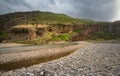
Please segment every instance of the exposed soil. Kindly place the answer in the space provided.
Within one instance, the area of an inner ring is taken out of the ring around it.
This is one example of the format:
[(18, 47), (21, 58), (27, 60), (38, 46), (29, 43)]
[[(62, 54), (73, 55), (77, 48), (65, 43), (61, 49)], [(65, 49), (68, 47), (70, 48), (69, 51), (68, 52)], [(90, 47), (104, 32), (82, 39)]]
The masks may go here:
[[(16, 52), (6, 53), (0, 54), (0, 71), (7, 71), (16, 69), (24, 67), (28, 67), (33, 65), (38, 64), (49, 61), (55, 59), (65, 56), (70, 54), (78, 49), (79, 49), (84, 46), (88, 44), (89, 43), (81, 42), (81, 44), (75, 45), (67, 45), (69, 46), (64, 45), (64, 47), (62, 46), (61, 48), (61, 46), (53, 48), (49, 48), (36, 50), (32, 51)], [(58, 45), (57, 43), (56, 45)]]

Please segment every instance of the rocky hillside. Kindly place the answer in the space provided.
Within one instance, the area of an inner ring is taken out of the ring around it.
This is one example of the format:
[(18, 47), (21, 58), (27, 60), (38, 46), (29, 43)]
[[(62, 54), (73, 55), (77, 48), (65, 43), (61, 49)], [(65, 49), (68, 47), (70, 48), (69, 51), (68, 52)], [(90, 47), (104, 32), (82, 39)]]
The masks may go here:
[[(120, 21), (112, 22), (101, 22), (90, 20), (85, 19), (81, 19), (73, 18), (64, 14), (59, 14), (48, 12), (35, 11), (31, 11), (29, 12), (20, 12), (12, 13), (1, 15), (0, 16), (0, 41), (4, 40), (5, 39), (10, 39), (8, 36), (10, 32), (11, 27), (18, 25), (26, 25), (26, 26), (30, 24), (42, 24), (49, 25), (48, 31), (49, 33), (52, 37), (50, 37), (50, 40), (54, 40), (56, 41), (63, 40), (67, 41), (69, 40), (73, 41), (89, 39), (111, 39), (120, 37), (120, 25), (119, 27)], [(26, 33), (25, 32), (28, 30), (22, 29), (19, 30), (23, 32), (21, 35), (12, 34), (12, 38), (19, 40), (20, 39), (24, 40), (28, 38), (27, 37)], [(57, 37), (56, 35), (51, 35), (52, 32), (52, 34), (57, 33)], [(40, 33), (38, 32), (41, 31), (41, 29), (36, 30), (39, 31), (36, 33)], [(47, 39), (48, 37), (50, 35), (46, 35)], [(24, 37), (25, 35), (26, 37)], [(17, 30), (18, 32), (18, 29)], [(44, 30), (43, 31), (44, 33)], [(15, 37), (17, 38), (14, 38)]]
[(1, 26), (0, 30), (3, 31), (1, 30), (6, 29), (12, 26), (14, 26), (20, 24), (29, 24), (33, 22), (33, 19), (37, 20), (36, 21), (36, 23), (43, 24), (51, 24), (49, 25), (54, 24), (74, 24), (72, 23), (80, 24), (84, 24), (97, 23), (94, 21), (90, 20), (78, 19), (70, 17), (64, 14), (59, 14), (48, 12), (33, 11), (29, 12), (21, 12), (11, 13), (3, 15), (0, 15), (0, 28)]

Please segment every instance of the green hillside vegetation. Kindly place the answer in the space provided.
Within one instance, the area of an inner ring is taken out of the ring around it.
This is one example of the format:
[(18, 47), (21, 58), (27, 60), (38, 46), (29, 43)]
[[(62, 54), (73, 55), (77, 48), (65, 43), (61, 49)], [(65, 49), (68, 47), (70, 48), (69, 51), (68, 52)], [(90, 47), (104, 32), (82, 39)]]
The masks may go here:
[(12, 25), (13, 23), (13, 25), (22, 24), (29, 24), (33, 22), (32, 19), (35, 19), (36, 21), (36, 23), (45, 24), (92, 24), (96, 23), (96, 22), (92, 20), (88, 20), (82, 19), (73, 18), (64, 14), (59, 14), (48, 12), (32, 11), (34, 12), (19, 12), (13, 13), (2, 15), (0, 17), (0, 26), (8, 25), (9, 26), (8, 24)]
[[(8, 36), (9, 31), (8, 31), (10, 27), (12, 27), (16, 25), (20, 25), (37, 24), (42, 24), (51, 25), (49, 26), (55, 29), (56, 29), (56, 26), (69, 25), (74, 25), (73, 27), (75, 27), (75, 25), (96, 25), (96, 26), (98, 25), (102, 26), (100, 25), (109, 25), (112, 23), (110, 22), (100, 22), (92, 20), (86, 19), (82, 19), (74, 18), (64, 14), (59, 14), (48, 12), (34, 11), (31, 11), (27, 12), (20, 12), (12, 13), (1, 15), (0, 16), (0, 40), (6, 39)], [(49, 41), (69, 41), (70, 38), (76, 34), (79, 34), (77, 35), (84, 33), (84, 30), (82, 29), (76, 29), (78, 30), (73, 30), (73, 32), (69, 33), (63, 33), (58, 35), (54, 35), (52, 32), (48, 32), (48, 34), (46, 34), (46, 36), (40, 38), (36, 40), (35, 39), (35, 43), (45, 43)], [(112, 34), (108, 32), (107, 33), (103, 31), (99, 31), (101, 32), (96, 32), (91, 34), (88, 39), (112, 39), (116, 37)]]
[(100, 31), (98, 32), (92, 33), (88, 39), (95, 40), (100, 39), (104, 40), (115, 39), (118, 37), (114, 35), (116, 34), (114, 34), (109, 32), (101, 31)]

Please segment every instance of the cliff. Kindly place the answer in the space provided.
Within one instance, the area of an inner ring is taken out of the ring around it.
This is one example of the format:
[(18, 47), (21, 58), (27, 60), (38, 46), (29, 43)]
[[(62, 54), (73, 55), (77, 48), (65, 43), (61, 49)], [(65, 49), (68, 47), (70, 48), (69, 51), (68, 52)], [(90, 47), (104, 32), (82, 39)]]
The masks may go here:
[[(14, 42), (14, 39), (17, 39), (18, 42), (20, 39), (24, 40), (28, 40), (26, 39), (28, 38), (23, 36), (27, 36), (28, 30), (29, 29), (23, 29), (25, 28), (19, 29), (15, 29), (11, 31), (11, 28), (18, 25), (26, 25), (26, 26), (31, 24), (32, 25), (39, 25), (37, 24), (46, 25), (50, 25), (47, 28), (47, 32), (45, 33), (45, 29), (37, 29), (36, 33), (38, 34), (38, 37), (40, 37), (42, 33), (42, 36), (43, 34), (45, 39), (47, 35), (46, 33), (50, 33), (51, 36), (49, 40), (58, 40), (56, 41), (62, 40), (73, 41), (89, 39), (97, 39), (101, 38), (106, 39), (119, 38), (120, 36), (120, 21), (110, 22), (101, 22), (90, 20), (85, 19), (81, 19), (73, 18), (69, 16), (63, 14), (59, 14), (48, 12), (34, 11), (30, 11), (32, 12), (21, 12), (11, 13), (3, 15), (0, 15), (0, 41), (5, 40), (12, 38)], [(14, 32), (13, 31), (19, 32), (17, 34)], [(18, 37), (19, 38), (14, 38), (14, 37)], [(44, 35), (43, 33), (44, 33), (46, 34)], [(23, 38), (20, 38), (21, 37)]]

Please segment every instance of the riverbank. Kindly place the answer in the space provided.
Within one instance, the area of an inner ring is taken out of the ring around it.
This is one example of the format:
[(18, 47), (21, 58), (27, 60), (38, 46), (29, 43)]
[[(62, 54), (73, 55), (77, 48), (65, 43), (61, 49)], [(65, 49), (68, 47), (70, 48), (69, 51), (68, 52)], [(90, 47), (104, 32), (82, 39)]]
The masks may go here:
[(93, 43), (95, 44), (90, 44), (85, 47), (84, 47), (68, 56), (64, 57), (61, 58), (56, 60), (50, 61), (49, 62), (36, 65), (30, 66), (32, 67), (18, 69), (16, 70), (2, 73), (2, 76), (18, 76), (16, 75), (23, 76), (29, 75), (34, 76), (119, 76), (120, 74), (120, 44), (116, 43)]
[(49, 61), (55, 59), (68, 55), (73, 52), (88, 44), (87, 42), (82, 42), (80, 43), (79, 41), (79, 44), (71, 45), (66, 46), (62, 47), (61, 46), (53, 48), (48, 48), (44, 49), (46, 48), (43, 49), (35, 50), (20, 52), (13, 52), (0, 54), (0, 70), (3, 71), (7, 71), (16, 69), (24, 67), (28, 67), (33, 65), (38, 64)]

